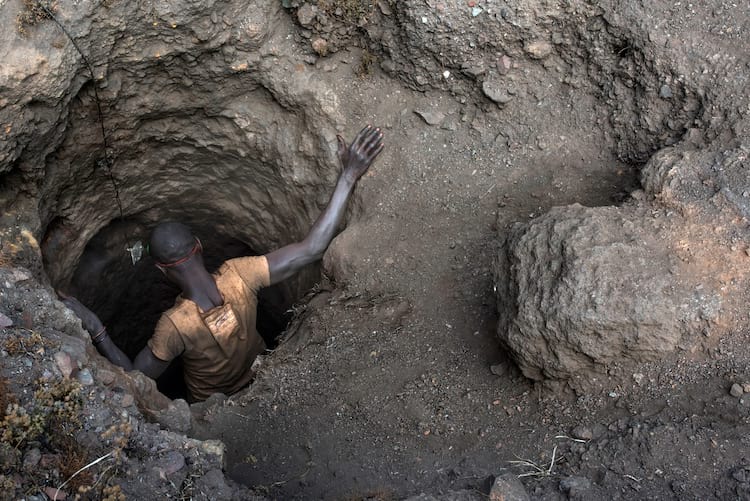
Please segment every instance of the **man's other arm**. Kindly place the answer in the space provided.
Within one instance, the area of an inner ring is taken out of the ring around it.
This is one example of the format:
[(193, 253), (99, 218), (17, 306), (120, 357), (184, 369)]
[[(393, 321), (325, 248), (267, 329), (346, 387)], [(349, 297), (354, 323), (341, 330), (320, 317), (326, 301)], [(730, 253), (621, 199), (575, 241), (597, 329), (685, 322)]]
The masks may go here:
[(98, 316), (90, 310), (74, 297), (64, 297), (63, 302), (81, 319), (83, 328), (89, 332), (96, 349), (112, 363), (128, 371), (137, 370), (154, 379), (158, 378), (169, 365), (169, 361), (164, 361), (156, 357), (148, 346), (144, 347), (136, 357), (134, 362), (112, 341)]

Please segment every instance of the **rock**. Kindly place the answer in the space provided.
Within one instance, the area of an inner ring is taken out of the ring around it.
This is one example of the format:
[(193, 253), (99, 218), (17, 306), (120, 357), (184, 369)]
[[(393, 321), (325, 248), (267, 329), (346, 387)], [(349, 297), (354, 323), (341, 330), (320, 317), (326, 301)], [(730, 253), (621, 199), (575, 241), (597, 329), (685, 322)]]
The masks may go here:
[(419, 115), (427, 124), (432, 126), (441, 124), (445, 118), (445, 114), (440, 111), (429, 111), (415, 110), (415, 113)]
[(632, 376), (633, 380), (637, 385), (641, 385), (643, 382), (645, 376), (641, 373), (634, 373)]
[(536, 41), (528, 43), (524, 47), (525, 51), (530, 58), (539, 60), (547, 57), (551, 54), (553, 49), (551, 43), (544, 41)]
[(88, 368), (85, 368), (78, 372), (77, 377), (78, 381), (84, 386), (89, 386), (93, 385), (94, 381), (93, 376)]
[(663, 99), (669, 99), (673, 97), (673, 94), (671, 89), (669, 85), (663, 84), (665, 85), (662, 85), (659, 92), (659, 96)]
[(217, 469), (213, 469), (209, 471), (195, 482), (195, 490), (202, 493), (208, 499), (231, 499), (233, 494), (230, 486), (228, 486), (221, 470)]
[(710, 310), (693, 300), (695, 288), (685, 275), (669, 273), (674, 264), (674, 256), (666, 235), (656, 238), (658, 224), (649, 211), (632, 209), (628, 212), (616, 207), (586, 208), (578, 205), (552, 209), (542, 217), (525, 224), (517, 223), (506, 234), (495, 266), (495, 284), (498, 300), (498, 311), (506, 312), (498, 322), (498, 333), (524, 375), (535, 380), (558, 379), (580, 384), (604, 372), (606, 366), (614, 362), (635, 364), (658, 359), (675, 350), (691, 320), (702, 314), (711, 319), (719, 310), (719, 303)]
[(69, 378), (73, 372), (74, 368), (73, 362), (70, 356), (65, 351), (59, 351), (54, 354), (54, 359), (60, 371), (65, 378)]
[(530, 501), (530, 498), (523, 485), (515, 475), (507, 473), (496, 478), (496, 479), (491, 489), (488, 500), (492, 501)]
[(55, 487), (44, 487), (43, 491), (51, 501), (63, 501), (68, 497), (66, 492)]
[(170, 451), (161, 458), (159, 460), (159, 464), (158, 468), (163, 475), (168, 476), (182, 469), (185, 465), (185, 458), (179, 451)]
[(742, 388), (744, 393), (750, 393), (750, 383), (743, 383)]
[(102, 384), (108, 386), (115, 382), (116, 377), (115, 373), (109, 370), (100, 368), (96, 372), (96, 377), (98, 381)]
[(512, 60), (508, 55), (503, 55), (497, 62), (496, 66), (499, 73), (503, 75), (508, 73), (512, 67)]
[(491, 100), (499, 105), (504, 105), (510, 102), (513, 98), (503, 84), (503, 82), (495, 78), (490, 77), (484, 80), (482, 87), (483, 93)]
[(308, 3), (304, 3), (297, 11), (297, 19), (301, 25), (307, 27), (311, 25), (316, 15), (316, 8), (312, 4)]
[(490, 366), (490, 369), (491, 373), (497, 376), (505, 376), (508, 372), (509, 368), (507, 363), (503, 362), (504, 363), (501, 363)]
[(741, 397), (744, 393), (743, 387), (736, 383), (734, 383), (731, 387), (729, 391), (730, 395), (733, 397), (737, 398)]
[(156, 413), (156, 419), (159, 424), (172, 431), (185, 433), (190, 430), (192, 417), (189, 405), (184, 399), (175, 399), (166, 409)]
[(37, 448), (32, 448), (26, 453), (23, 459), (23, 466), (24, 470), (30, 471), (37, 467), (41, 459), (41, 451)]
[(577, 425), (571, 432), (571, 437), (581, 440), (585, 440), (587, 441), (593, 439), (593, 431), (588, 427), (581, 425)]
[(128, 407), (134, 404), (135, 401), (133, 396), (129, 393), (124, 393), (121, 398), (120, 403), (121, 407)]
[(222, 441), (218, 440), (204, 440), (199, 444), (200, 449), (206, 454), (213, 457), (222, 468), (225, 466), (225, 462), (226, 446)]
[(5, 328), (13, 326), (13, 321), (5, 315), (1, 313), (0, 314), (0, 328)]
[(571, 476), (572, 477), (567, 477), (561, 480), (559, 486), (561, 491), (565, 493), (570, 497), (579, 497), (584, 493), (591, 488), (591, 483), (587, 478), (583, 477)]
[(312, 48), (320, 57), (327, 55), (329, 50), (328, 43), (325, 39), (321, 38), (316, 38), (311, 41)]

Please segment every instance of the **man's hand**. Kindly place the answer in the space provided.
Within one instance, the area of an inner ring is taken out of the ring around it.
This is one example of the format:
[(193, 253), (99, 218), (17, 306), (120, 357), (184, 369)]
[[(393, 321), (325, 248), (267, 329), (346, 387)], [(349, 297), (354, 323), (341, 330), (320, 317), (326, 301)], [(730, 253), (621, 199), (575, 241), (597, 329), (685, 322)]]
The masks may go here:
[(348, 147), (342, 136), (337, 135), (338, 145), (338, 155), (343, 167), (343, 175), (347, 177), (350, 181), (355, 182), (365, 173), (378, 155), (382, 150), (384, 146), (382, 141), (383, 135), (380, 129), (367, 125), (359, 133)]
[(62, 302), (78, 316), (81, 320), (83, 328), (89, 332), (93, 336), (102, 330), (103, 325), (98, 316), (81, 303), (79, 300), (74, 297), (59, 293), (61, 297)]

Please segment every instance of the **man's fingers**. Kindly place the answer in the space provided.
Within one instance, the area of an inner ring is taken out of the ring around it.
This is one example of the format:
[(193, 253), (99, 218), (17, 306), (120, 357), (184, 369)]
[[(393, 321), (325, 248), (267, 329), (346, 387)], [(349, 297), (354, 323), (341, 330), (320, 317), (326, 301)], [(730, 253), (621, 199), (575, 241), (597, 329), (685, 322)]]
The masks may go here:
[(371, 164), (384, 148), (384, 144), (383, 143), (379, 143), (376, 149), (369, 153), (366, 160), (368, 164)]
[(352, 146), (359, 145), (366, 137), (372, 130), (372, 126), (370, 125), (366, 125), (358, 134), (352, 142)]

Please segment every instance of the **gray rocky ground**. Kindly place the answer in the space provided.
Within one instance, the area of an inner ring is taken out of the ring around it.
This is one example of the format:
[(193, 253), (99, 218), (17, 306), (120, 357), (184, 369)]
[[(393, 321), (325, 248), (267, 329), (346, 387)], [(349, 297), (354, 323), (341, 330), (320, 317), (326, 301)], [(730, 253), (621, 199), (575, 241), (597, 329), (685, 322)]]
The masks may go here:
[[(0, 0), (0, 128), (2, 302), (3, 392), (4, 415), (1, 484), (11, 496), (37, 499), (71, 475), (60, 464), (101, 460), (76, 478), (88, 497), (245, 499), (253, 496), (308, 499), (749, 499), (750, 493), (747, 313), (748, 214), (749, 14), (729, 2), (444, 1), (288, 0), (165, 2), (57, 2), (46, 5), (79, 47), (32, 1)], [(322, 265), (264, 297), (264, 311), (276, 330), (290, 307), (295, 315), (279, 346), (266, 356), (255, 384), (229, 399), (218, 396), (191, 408), (155, 393), (146, 380), (119, 372), (94, 353), (76, 322), (54, 299), (54, 287), (75, 293), (100, 314), (126, 351), (137, 352), (173, 294), (144, 260), (133, 266), (125, 251), (159, 219), (178, 218), (195, 227), (213, 263), (246, 252), (262, 253), (301, 237), (322, 207), (336, 177), (335, 133), (351, 137), (364, 122), (383, 126), (388, 147), (358, 188), (346, 229), (331, 246)], [(104, 115), (104, 147), (96, 100)], [(71, 423), (55, 427), (64, 411)]]

